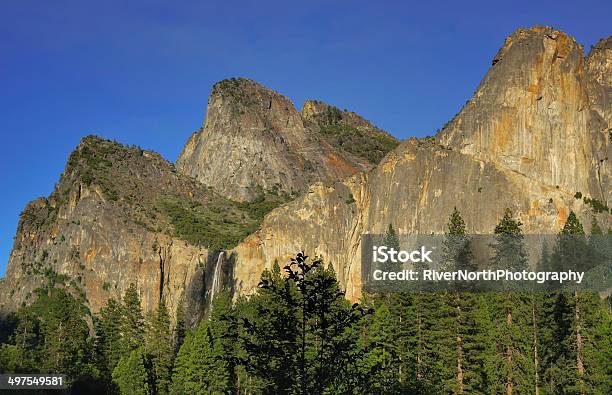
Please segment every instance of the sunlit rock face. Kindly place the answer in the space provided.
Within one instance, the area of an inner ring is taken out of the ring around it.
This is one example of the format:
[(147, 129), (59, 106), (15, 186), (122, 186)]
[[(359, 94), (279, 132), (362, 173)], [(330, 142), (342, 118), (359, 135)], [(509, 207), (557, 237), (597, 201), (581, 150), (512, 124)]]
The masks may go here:
[(303, 191), (310, 184), (317, 181), (332, 181), (342, 179), (369, 166), (366, 161), (336, 150), (321, 137), (317, 131), (306, 127), (300, 114), (289, 99), (251, 80), (241, 78), (221, 81), (214, 86), (209, 98), (205, 122), (202, 129), (191, 136), (177, 162), (177, 170), (191, 176), (228, 198), (241, 201), (253, 200), (264, 191), (282, 192), (294, 195)]
[(511, 208), (521, 220), (526, 233), (557, 233), (571, 210), (577, 212), (587, 227), (593, 214), (603, 226), (610, 226), (610, 215), (606, 211), (597, 213), (583, 198), (593, 199), (605, 206), (611, 202), (610, 187), (611, 129), (610, 76), (612, 72), (609, 38), (600, 42), (585, 60), (582, 47), (567, 35), (548, 27), (536, 27), (529, 29), (519, 29), (508, 38), (493, 60), (493, 65), (474, 95), (455, 118), (433, 139), (407, 141), (391, 153), (373, 170), (356, 175), (343, 182), (315, 185), (302, 197), (268, 215), (261, 229), (236, 248), (235, 280), (238, 291), (249, 293), (255, 288), (258, 274), (276, 260), (284, 261), (298, 249), (321, 255), (333, 265), (350, 299), (360, 297), (360, 236), (367, 232), (382, 233), (390, 223), (401, 233), (443, 233), (449, 215), (455, 206), (462, 212), (471, 233), (490, 233), (507, 208)]

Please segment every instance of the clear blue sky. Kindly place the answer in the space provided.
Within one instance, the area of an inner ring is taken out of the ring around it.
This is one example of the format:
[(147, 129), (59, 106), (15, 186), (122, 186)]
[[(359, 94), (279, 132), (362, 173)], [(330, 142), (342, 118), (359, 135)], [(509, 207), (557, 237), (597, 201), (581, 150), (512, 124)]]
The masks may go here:
[(290, 97), (298, 107), (308, 98), (319, 99), (360, 113), (399, 138), (432, 134), (458, 111), (475, 89), (505, 37), (517, 28), (540, 24), (551, 25), (569, 33), (588, 48), (600, 38), (612, 34), (610, 20), (612, 9), (609, 1), (510, 1), (454, 2), (328, 1), (126, 1), (4, 0), (0, 2), (0, 164), (3, 202), (0, 206), (0, 275), (4, 273), (19, 214), (27, 202), (39, 196), (48, 196), (62, 171), (69, 153), (84, 135), (93, 133), (160, 152), (166, 158), (174, 162), (188, 136), (200, 126), (210, 88), (219, 79), (236, 76), (247, 76)]

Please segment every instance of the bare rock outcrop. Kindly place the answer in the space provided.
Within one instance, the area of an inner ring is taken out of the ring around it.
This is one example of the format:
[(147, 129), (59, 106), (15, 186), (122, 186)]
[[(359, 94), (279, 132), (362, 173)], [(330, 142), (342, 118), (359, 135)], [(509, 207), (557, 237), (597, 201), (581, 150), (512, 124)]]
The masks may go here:
[(213, 86), (209, 99), (205, 122), (202, 129), (192, 135), (177, 161), (177, 170), (195, 178), (227, 198), (240, 201), (252, 201), (264, 191), (281, 192), (294, 195), (303, 191), (305, 186), (317, 181), (332, 181), (339, 180), (366, 168), (369, 163), (356, 157), (352, 157), (335, 149), (316, 132), (305, 127), (302, 118), (289, 99), (251, 80), (240, 78), (221, 81)]

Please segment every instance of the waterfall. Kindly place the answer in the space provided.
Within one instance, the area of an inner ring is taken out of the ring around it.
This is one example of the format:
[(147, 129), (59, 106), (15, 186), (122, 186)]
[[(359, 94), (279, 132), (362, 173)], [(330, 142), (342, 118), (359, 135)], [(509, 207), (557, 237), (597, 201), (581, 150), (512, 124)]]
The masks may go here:
[(215, 294), (218, 290), (221, 285), (221, 273), (224, 255), (224, 252), (220, 252), (216, 262), (210, 292), (210, 303), (212, 304)]

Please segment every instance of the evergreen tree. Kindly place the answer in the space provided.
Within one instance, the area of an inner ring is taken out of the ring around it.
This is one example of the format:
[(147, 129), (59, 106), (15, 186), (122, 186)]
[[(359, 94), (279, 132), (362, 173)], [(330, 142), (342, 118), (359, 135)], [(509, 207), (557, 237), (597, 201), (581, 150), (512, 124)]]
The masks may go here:
[(310, 262), (303, 253), (299, 253), (285, 268), (289, 281), (296, 285), (298, 298), (290, 300), (298, 310), (298, 324), (299, 332), (297, 365), (299, 393), (322, 393), (326, 390), (338, 392), (353, 391), (352, 384), (347, 382), (343, 376), (344, 369), (355, 365), (359, 356), (357, 348), (357, 335), (356, 326), (365, 313), (359, 304), (350, 305), (344, 297), (331, 266), (325, 269), (322, 260), (317, 258)]
[(98, 356), (100, 368), (104, 373), (110, 376), (120, 358), (122, 357), (121, 336), (121, 325), (123, 319), (121, 305), (111, 298), (107, 302), (106, 306), (100, 310), (94, 321), (97, 339), (96, 344), (96, 349)]
[(397, 369), (398, 360), (398, 339), (396, 337), (396, 323), (388, 307), (383, 303), (370, 318), (364, 347), (367, 352), (364, 359), (366, 365), (366, 370), (370, 382), (368, 386), (369, 393), (390, 393), (399, 392), (400, 388), (400, 384), (399, 369)]
[[(535, 363), (532, 345), (535, 338), (533, 317), (529, 309), (530, 303), (529, 295), (510, 291), (514, 287), (509, 283), (505, 292), (488, 294), (486, 300), (491, 305), (490, 318), (495, 324), (489, 328), (488, 340), (490, 345), (488, 355), (486, 356), (485, 367), (489, 389), (494, 392), (505, 392), (510, 395), (515, 391), (521, 393), (530, 393), (535, 392)], [(527, 256), (523, 245), (522, 223), (513, 217), (511, 210), (506, 209), (503, 217), (494, 229), (495, 239), (492, 245), (493, 253), (491, 260), (491, 268), (518, 271), (528, 269)]]
[(39, 317), (40, 336), (38, 353), (39, 357), (39, 369), (44, 372), (62, 372), (68, 376), (69, 380), (73, 381), (81, 377), (93, 375), (96, 373), (93, 364), (93, 342), (89, 335), (89, 328), (84, 318), (89, 315), (88, 309), (64, 289), (54, 288), (55, 289), (39, 290), (37, 300), (28, 308)]
[(201, 322), (196, 331), (191, 335), (187, 336), (178, 353), (173, 376), (172, 393), (180, 394), (185, 393), (231, 393), (235, 391), (236, 373), (236, 357), (237, 335), (236, 320), (234, 316), (229, 293), (221, 292), (213, 302), (210, 320)]
[[(593, 341), (587, 348), (587, 355), (593, 355), (591, 363), (587, 370), (594, 370), (589, 375), (595, 393), (608, 394), (612, 394), (612, 364), (609, 362), (612, 361), (612, 347), (609, 345), (612, 338), (612, 312), (608, 309), (604, 308), (602, 304), (597, 312), (598, 316), (596, 321), (596, 325), (593, 329)], [(610, 298), (608, 295), (608, 304)]]
[(146, 350), (151, 363), (151, 370), (154, 380), (154, 387), (157, 393), (167, 393), (170, 387), (172, 367), (174, 355), (174, 346), (169, 313), (163, 300), (161, 300), (157, 310), (153, 316), (149, 324), (146, 339)]
[(39, 366), (39, 350), (41, 338), (40, 329), (40, 319), (30, 307), (22, 307), (16, 312), (17, 322), (17, 326), (12, 338), (13, 346), (6, 348), (7, 355), (12, 354), (14, 357), (7, 359), (6, 364), (10, 369), (11, 372), (26, 372), (37, 371)]
[(276, 261), (271, 272), (267, 269), (263, 272), (257, 293), (246, 303), (249, 307), (248, 311), (243, 318), (244, 331), (242, 340), (248, 355), (246, 363), (248, 372), (262, 380), (262, 390), (267, 393), (288, 393), (293, 388), (297, 388), (295, 370), (298, 353), (297, 345), (299, 328), (297, 318), (298, 314), (295, 300), (297, 296), (295, 287), (284, 279), (281, 274), (279, 265)]
[[(557, 313), (555, 317), (555, 336), (556, 346), (549, 365), (547, 374), (550, 383), (550, 388), (563, 392), (585, 394), (594, 392), (604, 373), (606, 366), (601, 366), (599, 360), (600, 346), (597, 342), (596, 328), (601, 327), (601, 316), (597, 314), (601, 309), (601, 301), (598, 295), (593, 293), (575, 291), (571, 293), (558, 293), (555, 308)], [(570, 270), (588, 271), (594, 264), (592, 252), (589, 248), (583, 227), (574, 212), (570, 212), (567, 221), (559, 235), (555, 259), (558, 263), (558, 270)]]
[(177, 354), (186, 336), (187, 330), (185, 319), (185, 314), (182, 300), (177, 309), (176, 318), (176, 322), (173, 331), (173, 343), (174, 353)]
[(142, 311), (141, 302), (136, 285), (131, 283), (124, 294), (122, 308), (121, 331), (122, 337), (121, 339), (122, 355), (128, 355), (131, 351), (140, 347), (143, 343), (145, 331), (145, 322)]
[(187, 333), (182, 344), (177, 353), (174, 363), (171, 388), (170, 393), (175, 394), (182, 394), (187, 393), (186, 388), (188, 385), (189, 387), (193, 381), (199, 382), (195, 379), (197, 367), (193, 364), (192, 358), (193, 348), (193, 339), (194, 333)]
[(400, 250), (400, 245), (399, 238), (395, 230), (392, 225), (393, 224), (389, 224), (386, 232), (384, 236), (383, 245), (384, 245), (390, 248), (394, 248), (396, 250)]
[[(478, 355), (482, 347), (479, 330), (476, 326), (477, 302), (475, 295), (468, 291), (473, 288), (467, 284), (457, 284), (453, 293), (445, 296), (444, 300), (448, 301), (453, 310), (453, 324), (448, 330), (455, 330), (447, 336), (455, 338), (455, 365), (456, 369), (454, 382), (447, 378), (447, 389), (457, 394), (468, 393), (476, 393), (482, 391), (481, 362)], [(443, 246), (444, 259), (449, 270), (464, 270), (473, 271), (477, 270), (472, 254), (471, 241), (467, 234), (465, 223), (459, 211), (455, 207), (449, 218), (446, 235)]]
[(149, 364), (144, 347), (140, 347), (131, 351), (128, 355), (121, 358), (112, 373), (112, 379), (118, 388), (121, 394), (132, 395), (148, 395), (153, 393), (150, 381)]
[(474, 271), (476, 268), (473, 258), (471, 247), (471, 240), (467, 235), (465, 223), (459, 211), (455, 207), (449, 218), (443, 246), (444, 267), (449, 271), (462, 270)]

